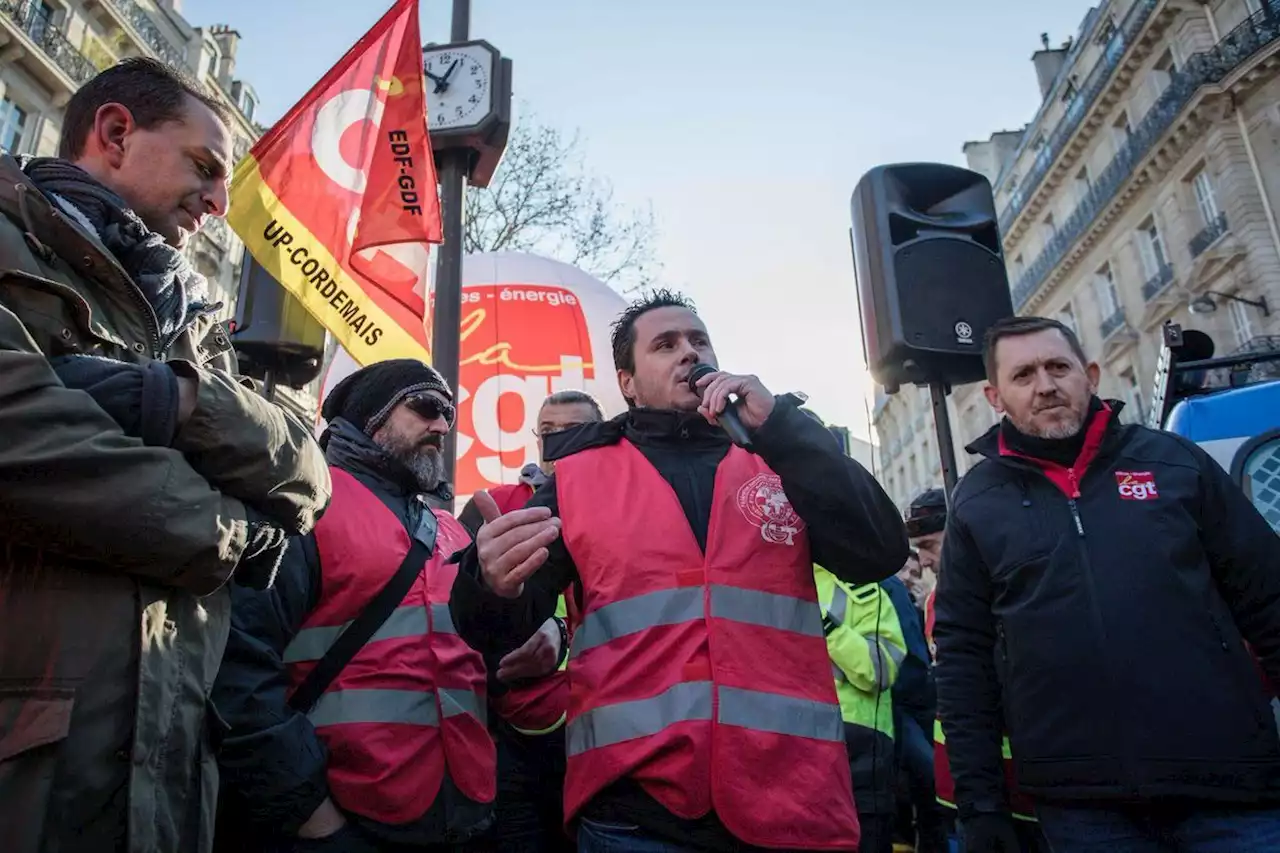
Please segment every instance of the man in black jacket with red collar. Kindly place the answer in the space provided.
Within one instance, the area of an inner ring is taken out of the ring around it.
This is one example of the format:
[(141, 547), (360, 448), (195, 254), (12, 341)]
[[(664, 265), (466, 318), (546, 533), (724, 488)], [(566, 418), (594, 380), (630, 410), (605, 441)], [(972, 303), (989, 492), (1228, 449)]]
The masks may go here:
[(1246, 640), (1273, 684), (1280, 684), (1280, 542), (1243, 493), (1204, 451), (1182, 437), (1118, 421), (1121, 405), (1098, 399), (1099, 367), (1087, 360), (1074, 333), (1054, 320), (1015, 317), (994, 326), (986, 340), (987, 398), (1005, 420), (968, 448), (984, 457), (956, 488), (948, 521), (936, 602), (937, 686), (962, 825), (970, 853), (1016, 851), (1001, 771), (1001, 725), (1008, 727), (1020, 787), (1035, 798), (1042, 827), (1056, 853), (1080, 851), (1222, 853), (1280, 849), (1280, 739)]

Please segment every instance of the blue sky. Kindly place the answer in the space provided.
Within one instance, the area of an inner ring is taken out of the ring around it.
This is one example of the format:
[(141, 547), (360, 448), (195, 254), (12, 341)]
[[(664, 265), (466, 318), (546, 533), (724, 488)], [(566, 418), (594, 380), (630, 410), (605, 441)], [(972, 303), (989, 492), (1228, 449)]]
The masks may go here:
[[(861, 174), (881, 163), (924, 160), (963, 164), (962, 143), (1027, 123), (1040, 103), (1030, 56), (1046, 31), (1055, 45), (1076, 32), (1089, 0), (917, 0), (908, 3), (862, 0), (473, 0), (472, 36), (490, 41), (514, 61), (516, 100), (528, 104), (546, 124), (583, 134), (589, 169), (612, 181), (623, 204), (652, 204), (662, 232), (659, 247), (665, 283), (688, 292), (698, 303), (724, 368), (758, 374), (772, 391), (805, 390), (819, 415), (866, 435), (864, 400), (872, 387), (863, 365), (848, 239), (850, 194)], [(389, 6), (391, 0), (182, 0), (183, 13), (194, 25), (229, 24), (241, 33), (236, 75), (251, 83), (263, 101), (260, 117), (269, 124), (298, 99)], [(424, 41), (447, 42), (450, 0), (427, 0), (421, 5)]]

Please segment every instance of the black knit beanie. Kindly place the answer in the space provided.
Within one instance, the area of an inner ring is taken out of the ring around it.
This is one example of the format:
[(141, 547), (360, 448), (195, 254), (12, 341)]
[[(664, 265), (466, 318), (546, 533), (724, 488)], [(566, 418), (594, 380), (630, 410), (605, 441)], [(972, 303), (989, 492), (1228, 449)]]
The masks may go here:
[(327, 421), (343, 418), (370, 436), (385, 422), (393, 408), (406, 397), (428, 391), (436, 391), (452, 402), (453, 396), (451, 390), (440, 373), (426, 363), (413, 359), (393, 359), (368, 365), (340, 381), (326, 397), (321, 409), (322, 416)]

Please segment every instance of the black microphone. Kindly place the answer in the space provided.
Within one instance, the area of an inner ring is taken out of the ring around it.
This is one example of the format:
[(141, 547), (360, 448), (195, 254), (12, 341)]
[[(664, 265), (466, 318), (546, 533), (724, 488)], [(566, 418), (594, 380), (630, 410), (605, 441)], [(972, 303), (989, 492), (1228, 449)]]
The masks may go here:
[[(735, 408), (737, 404), (735, 400), (730, 400), (723, 411), (717, 415), (718, 422), (734, 443), (741, 447), (748, 449), (752, 448), (752, 440), (747, 430), (739, 418)], [(703, 393), (697, 386), (698, 381), (709, 374), (718, 372), (716, 368), (706, 363), (699, 363), (694, 366), (687, 380), (690, 390), (701, 399)]]

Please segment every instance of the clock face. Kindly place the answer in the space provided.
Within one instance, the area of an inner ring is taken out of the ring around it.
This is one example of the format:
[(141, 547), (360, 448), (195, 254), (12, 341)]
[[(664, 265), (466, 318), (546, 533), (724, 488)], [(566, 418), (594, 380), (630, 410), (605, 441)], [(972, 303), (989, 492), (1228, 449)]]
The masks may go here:
[(491, 107), (493, 83), (493, 54), (479, 46), (467, 46), (453, 49), (446, 48), (424, 54), (429, 131), (470, 127), (477, 124), (489, 114)]

